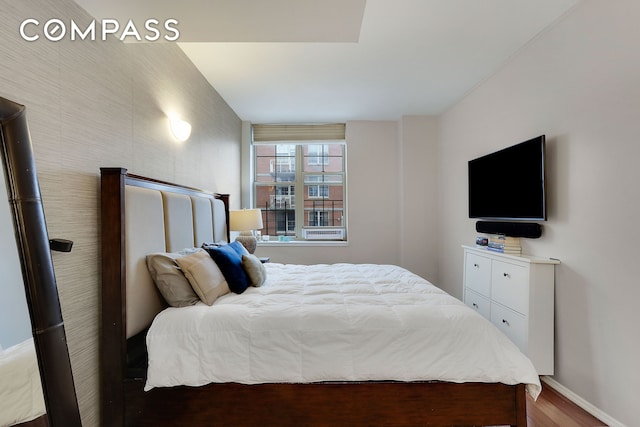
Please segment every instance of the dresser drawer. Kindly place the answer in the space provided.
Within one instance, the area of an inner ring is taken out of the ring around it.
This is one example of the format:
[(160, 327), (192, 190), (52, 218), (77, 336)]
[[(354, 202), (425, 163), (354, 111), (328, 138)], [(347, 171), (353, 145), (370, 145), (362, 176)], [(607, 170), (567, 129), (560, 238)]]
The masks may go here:
[(553, 375), (554, 371), (554, 266), (560, 262), (547, 258), (539, 258), (525, 255), (519, 256), (507, 255), (474, 247), (464, 246), (463, 275), (464, 285), (462, 291), (465, 304), (487, 318), (526, 354), (541, 375)]
[(516, 344), (523, 353), (527, 354), (528, 330), (528, 319), (525, 317), (507, 308), (495, 303), (491, 303), (491, 322), (506, 335), (510, 340)]
[(464, 295), (464, 301), (468, 306), (472, 308), (478, 312), (484, 317), (488, 319), (490, 318), (490, 300), (487, 298), (467, 288)]
[(491, 284), (491, 259), (471, 253), (466, 253), (465, 260), (465, 288), (469, 288), (482, 295), (490, 298)]
[(524, 315), (528, 315), (529, 299), (529, 290), (528, 271), (527, 267), (511, 263), (495, 260), (492, 262), (491, 291), (491, 299)]

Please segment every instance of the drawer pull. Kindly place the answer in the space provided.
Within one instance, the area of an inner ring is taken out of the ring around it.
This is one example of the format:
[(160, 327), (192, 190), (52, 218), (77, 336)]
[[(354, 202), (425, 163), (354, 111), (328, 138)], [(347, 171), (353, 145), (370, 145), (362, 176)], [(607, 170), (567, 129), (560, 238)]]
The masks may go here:
[(506, 326), (510, 326), (509, 322), (505, 319), (502, 319), (502, 323), (508, 325)]
[(473, 307), (478, 308), (480, 307), (476, 304), (478, 303), (472, 303)]
[(479, 268), (479, 264), (475, 263), (472, 265), (476, 268)]
[(511, 276), (507, 273), (503, 273), (503, 276), (508, 278)]

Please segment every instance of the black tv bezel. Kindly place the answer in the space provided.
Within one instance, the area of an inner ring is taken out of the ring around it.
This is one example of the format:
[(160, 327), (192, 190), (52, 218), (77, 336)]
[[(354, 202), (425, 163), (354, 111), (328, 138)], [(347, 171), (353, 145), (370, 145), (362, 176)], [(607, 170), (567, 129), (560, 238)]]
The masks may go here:
[[(469, 218), (481, 220), (497, 221), (512, 221), (516, 222), (523, 221), (547, 221), (547, 205), (546, 198), (547, 194), (546, 183), (546, 137), (544, 134), (504, 148), (470, 160), (469, 159), (467, 168), (468, 182), (468, 212)], [(541, 206), (541, 215), (536, 215), (517, 217), (505, 214), (505, 215), (498, 214), (491, 216), (472, 213), (471, 175), (470, 171), (472, 162), (482, 161), (484, 159), (494, 158), (504, 152), (515, 149), (520, 146), (537, 142), (540, 146), (540, 167), (542, 168), (541, 175), (542, 175), (541, 190), (542, 201)]]

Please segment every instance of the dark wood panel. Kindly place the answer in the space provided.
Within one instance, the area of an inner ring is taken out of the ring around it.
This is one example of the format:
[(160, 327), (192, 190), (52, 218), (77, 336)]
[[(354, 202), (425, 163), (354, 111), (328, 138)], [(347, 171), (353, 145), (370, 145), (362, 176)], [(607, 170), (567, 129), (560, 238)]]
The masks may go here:
[(101, 366), (102, 378), (101, 391), (103, 423), (107, 426), (124, 425), (122, 381), (126, 367), (126, 333), (125, 329), (126, 315), (125, 305), (126, 291), (125, 247), (124, 216), (124, 185), (126, 169), (121, 168), (102, 169), (101, 185), (101, 219), (102, 279), (102, 297)]
[(496, 424), (527, 425), (517, 420), (516, 394), (520, 394), (524, 404), (524, 386), (509, 386), (501, 384), (468, 383), (460, 384), (438, 382), (412, 383), (380, 382), (300, 384), (266, 384), (252, 385), (230, 384), (212, 384), (201, 387), (180, 387), (156, 389), (144, 393), (142, 380), (130, 380), (126, 386), (126, 426), (206, 425), (214, 420), (224, 420), (224, 425), (277, 427), (318, 426), (411, 426), (492, 425)]
[(45, 414), (33, 420), (15, 425), (14, 427), (50, 427), (50, 426), (47, 414)]

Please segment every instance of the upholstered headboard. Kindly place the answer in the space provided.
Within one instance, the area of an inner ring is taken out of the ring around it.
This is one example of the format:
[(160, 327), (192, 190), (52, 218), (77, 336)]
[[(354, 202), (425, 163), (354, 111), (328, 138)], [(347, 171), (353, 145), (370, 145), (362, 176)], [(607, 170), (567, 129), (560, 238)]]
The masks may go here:
[(126, 276), (127, 283), (126, 294), (126, 336), (129, 338), (147, 328), (157, 313), (163, 309), (165, 304), (158, 292), (149, 273), (146, 262), (146, 256), (151, 253), (160, 252), (177, 252), (186, 248), (198, 247), (205, 243), (227, 241), (226, 233), (225, 204), (210, 194), (186, 194), (173, 192), (168, 189), (159, 189), (136, 186), (136, 182), (125, 185), (125, 206)]
[[(114, 253), (114, 264), (124, 262), (124, 282), (121, 286), (126, 286), (125, 315), (123, 319), (126, 337), (130, 338), (148, 327), (155, 316), (166, 305), (151, 279), (146, 263), (146, 255), (157, 252), (176, 252), (187, 248), (198, 247), (205, 243), (228, 241), (227, 221), (228, 209), (228, 196), (210, 193), (200, 190), (129, 174), (122, 168), (102, 168), (102, 226), (109, 228), (109, 232), (118, 231), (118, 236), (124, 237), (124, 253)], [(103, 251), (113, 252), (113, 244), (103, 237)], [(102, 266), (108, 270), (113, 268)]]
[[(103, 364), (111, 365), (112, 372), (124, 372), (126, 368), (127, 340), (147, 328), (155, 316), (166, 304), (153, 283), (146, 264), (146, 255), (157, 252), (174, 252), (212, 242), (229, 241), (228, 220), (228, 195), (214, 193), (130, 174), (123, 168), (101, 168), (102, 303), (102, 322)], [(121, 399), (121, 390), (111, 389), (109, 384), (105, 384), (106, 399)]]

